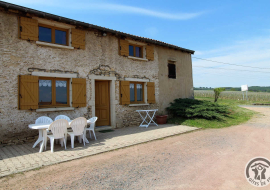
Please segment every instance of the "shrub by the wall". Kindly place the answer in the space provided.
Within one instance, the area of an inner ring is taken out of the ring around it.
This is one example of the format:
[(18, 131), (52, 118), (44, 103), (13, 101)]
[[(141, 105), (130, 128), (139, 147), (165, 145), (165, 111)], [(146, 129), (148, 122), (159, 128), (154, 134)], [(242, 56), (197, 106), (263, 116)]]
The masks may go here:
[(208, 101), (199, 100), (193, 99), (183, 99), (179, 98), (181, 99), (175, 99), (174, 102), (170, 103), (170, 105), (167, 109), (170, 115), (174, 117), (191, 118), (202, 118), (210, 120), (212, 119), (216, 119), (221, 120), (230, 113), (229, 109), (227, 106), (223, 105), (219, 105), (219, 104)]

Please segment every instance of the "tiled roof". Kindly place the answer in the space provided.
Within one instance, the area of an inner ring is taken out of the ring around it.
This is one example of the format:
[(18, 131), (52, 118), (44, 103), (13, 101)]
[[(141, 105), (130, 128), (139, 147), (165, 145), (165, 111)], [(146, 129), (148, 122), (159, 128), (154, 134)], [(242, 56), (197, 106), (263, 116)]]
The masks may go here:
[(85, 27), (96, 29), (101, 31), (119, 35), (132, 38), (137, 40), (141, 40), (147, 43), (151, 43), (153, 44), (171, 48), (189, 53), (194, 54), (195, 51), (187, 49), (177, 46), (160, 41), (153, 39), (143, 37), (134, 35), (103, 27), (83, 22), (63, 17), (48, 13), (36, 10), (21, 6), (1, 1), (0, 2), (0, 7), (2, 7), (8, 10), (8, 9), (17, 10), (23, 13), (28, 13), (37, 15), (39, 17), (51, 19), (55, 20), (55, 21), (78, 25)]

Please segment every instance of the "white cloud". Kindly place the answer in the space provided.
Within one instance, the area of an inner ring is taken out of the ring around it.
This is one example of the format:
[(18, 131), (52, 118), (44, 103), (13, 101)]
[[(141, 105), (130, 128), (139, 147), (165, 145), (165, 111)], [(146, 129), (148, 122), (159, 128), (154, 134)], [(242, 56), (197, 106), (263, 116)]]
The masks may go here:
[(100, 4), (89, 4), (89, 6), (84, 7), (88, 9), (89, 9), (109, 10), (114, 12), (130, 14), (137, 14), (149, 16), (166, 19), (177, 20), (185, 20), (194, 18), (199, 16), (203, 14), (203, 12), (189, 13), (169, 13), (147, 9), (142, 8), (138, 7), (124, 5), (116, 4), (102, 3)]
[(74, 3), (74, 1), (57, 1), (49, 0), (45, 1), (41, 0), (11, 0), (7, 2), (9, 2), (20, 5), (39, 5), (53, 7), (58, 7), (64, 9), (80, 10), (84, 10), (101, 11), (101, 10), (110, 11), (110, 13), (129, 14), (133, 14), (149, 16), (158, 18), (174, 20), (185, 20), (192, 19), (201, 15), (205, 13), (206, 12), (198, 12), (186, 13), (182, 12), (174, 13), (170, 13), (148, 9), (132, 6), (126, 5), (116, 4), (101, 2), (91, 1), (93, 2), (82, 3), (78, 2)]
[[(200, 52), (197, 56), (195, 52), (194, 57), (198, 57), (216, 61), (241, 65), (254, 67), (267, 68), (265, 69), (260, 69), (244, 67), (235, 66), (201, 60), (195, 59), (193, 57), (193, 70), (194, 86), (209, 86), (213, 87), (228, 86), (239, 86), (243, 84), (247, 84), (250, 86), (258, 85), (256, 86), (270, 86), (269, 80), (270, 72), (270, 37), (266, 37), (262, 38), (259, 38), (242, 41), (235, 42), (233, 45), (216, 49), (199, 51)], [(238, 71), (236, 70), (248, 70), (251, 72)], [(212, 69), (210, 68), (202, 68), (205, 67), (215, 67)], [(236, 69), (234, 70), (224, 70), (226, 69)], [(204, 66), (202, 67), (194, 67), (196, 66)], [(214, 69), (215, 68), (222, 68), (220, 69)]]

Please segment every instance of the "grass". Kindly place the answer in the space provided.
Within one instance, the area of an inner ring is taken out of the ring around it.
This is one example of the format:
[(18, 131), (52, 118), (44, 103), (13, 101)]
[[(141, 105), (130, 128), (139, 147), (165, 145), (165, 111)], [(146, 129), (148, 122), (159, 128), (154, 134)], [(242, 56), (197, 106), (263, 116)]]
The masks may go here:
[[(177, 118), (172, 118), (168, 119), (168, 123), (185, 125), (190, 126), (202, 128), (221, 128), (236, 125), (247, 122), (256, 112), (243, 108), (242, 108), (237, 105), (242, 105), (247, 104), (246, 101), (241, 101), (226, 99), (218, 99), (217, 103), (222, 105), (226, 105), (230, 107), (231, 114), (223, 120), (222, 121), (218, 120), (211, 120), (203, 119), (195, 118), (197, 119)], [(214, 101), (214, 98), (202, 97), (198, 97), (195, 99), (203, 100)]]

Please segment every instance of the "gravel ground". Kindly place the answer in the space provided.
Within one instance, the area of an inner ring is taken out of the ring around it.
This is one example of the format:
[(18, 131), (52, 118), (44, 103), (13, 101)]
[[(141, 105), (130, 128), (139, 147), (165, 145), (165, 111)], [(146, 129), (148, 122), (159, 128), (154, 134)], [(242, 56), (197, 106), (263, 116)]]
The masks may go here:
[[(247, 108), (262, 113), (246, 123), (241, 125), (220, 129), (212, 129), (202, 130), (154, 141), (114, 151), (46, 167), (40, 169), (6, 177), (0, 179), (0, 188), (3, 189), (208, 189), (222, 189), (226, 190), (231, 189), (257, 189), (249, 184), (246, 180), (244, 174), (244, 170), (248, 161), (254, 157), (258, 156), (262, 156), (270, 159), (270, 153), (269, 149), (270, 141), (270, 108), (254, 107)], [(270, 186), (260, 189), (270, 189)]]

